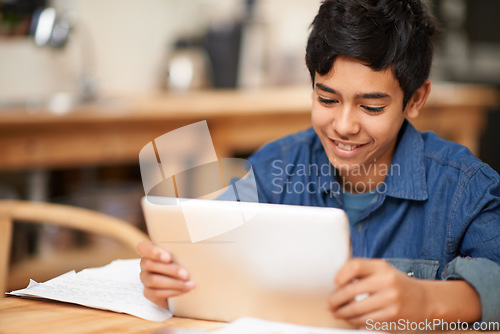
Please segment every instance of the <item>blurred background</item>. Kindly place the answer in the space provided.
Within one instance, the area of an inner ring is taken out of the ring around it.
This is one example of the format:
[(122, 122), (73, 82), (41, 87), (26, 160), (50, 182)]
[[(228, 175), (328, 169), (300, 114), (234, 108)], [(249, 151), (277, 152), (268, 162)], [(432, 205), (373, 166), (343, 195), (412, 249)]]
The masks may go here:
[[(0, 198), (24, 199), (69, 204), (89, 208), (119, 217), (145, 230), (139, 201), (143, 193), (137, 156), (140, 148), (154, 138), (177, 127), (207, 118), (219, 156), (246, 157), (265, 142), (286, 133), (308, 127), (309, 87), (310, 81), (304, 62), (304, 52), (309, 26), (320, 4), (317, 0), (0, 0)], [(500, 11), (500, 0), (427, 0), (428, 4), (442, 25), (443, 33), (439, 36), (431, 78), (436, 88), (429, 108), (439, 119), (422, 120), (421, 128), (434, 130), (444, 137), (464, 144), (496, 170), (500, 171), (498, 89), (500, 82), (500, 25), (496, 16)], [(14, 232), (12, 263), (41, 252), (52, 254), (56, 251), (89, 243), (89, 237), (56, 228), (35, 228), (18, 224)], [(109, 248), (111, 243), (93, 240)]]
[[(318, 6), (319, 1), (294, 0), (290, 1), (270, 0), (265, 1), (237, 0), (124, 0), (89, 1), (79, 0), (45, 1), (41, 0), (11, 0), (0, 2), (2, 15), (0, 30), (2, 36), (0, 56), (1, 64), (0, 98), (15, 97), (40, 96), (76, 89), (74, 79), (82, 74), (91, 75), (100, 93), (127, 93), (148, 92), (165, 88), (169, 83), (166, 76), (173, 57), (182, 52), (192, 52), (194, 57), (200, 58), (201, 48), (215, 68), (203, 68), (199, 75), (207, 76), (211, 69), (214, 86), (233, 87), (237, 85), (280, 84), (304, 81), (303, 50), (309, 24)], [(54, 7), (55, 11), (55, 26), (60, 35), (68, 34), (66, 43), (49, 41), (39, 46), (27, 35), (36, 33), (33, 18), (40, 19), (40, 6)], [(258, 78), (237, 78), (239, 57), (243, 37), (253, 38), (252, 47), (243, 51), (253, 53), (253, 57), (261, 57), (271, 71), (267, 71)], [(169, 82), (173, 85), (181, 85), (181, 82)]]

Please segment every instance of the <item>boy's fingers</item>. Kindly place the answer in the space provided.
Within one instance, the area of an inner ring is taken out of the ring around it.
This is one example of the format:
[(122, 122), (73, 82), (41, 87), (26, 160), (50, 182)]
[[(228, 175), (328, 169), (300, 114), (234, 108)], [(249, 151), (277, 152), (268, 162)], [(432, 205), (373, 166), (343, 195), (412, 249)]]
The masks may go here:
[(335, 284), (337, 287), (341, 287), (352, 282), (355, 279), (360, 279), (369, 276), (378, 271), (390, 265), (384, 260), (372, 259), (358, 258), (348, 260), (344, 266), (339, 270), (335, 278)]
[(148, 299), (154, 303), (164, 308), (168, 309), (168, 298), (175, 297), (183, 294), (184, 292), (183, 291), (175, 290), (159, 290), (147, 288), (145, 288), (143, 292), (143, 295)]
[(149, 300), (161, 307), (168, 309), (168, 298), (173, 296), (168, 295), (164, 297), (163, 296), (158, 294), (154, 289), (145, 288), (143, 292), (143, 295)]
[(154, 274), (146, 272), (140, 272), (140, 278), (143, 284), (147, 288), (154, 289), (177, 290), (184, 292), (189, 291), (195, 287), (194, 282), (190, 281), (183, 281), (163, 275)]
[(377, 284), (372, 280), (368, 279), (364, 280), (356, 281), (341, 287), (339, 287), (336, 291), (332, 293), (329, 299), (329, 306), (332, 311), (334, 311), (354, 301), (356, 297), (368, 293), (372, 293), (376, 288)]
[(149, 240), (142, 240), (144, 241), (140, 241), (137, 245), (136, 248), (141, 257), (152, 257), (153, 253), (152, 251), (154, 248), (154, 244)]
[(338, 272), (335, 278), (335, 284), (337, 287), (341, 287), (353, 281), (354, 279), (359, 277), (359, 273), (363, 270), (365, 263), (364, 259), (349, 259), (341, 268)]
[(360, 317), (369, 313), (371, 313), (383, 308), (387, 305), (389, 299), (387, 292), (382, 292), (369, 295), (365, 298), (358, 300), (355, 299), (348, 303), (334, 310), (334, 316), (339, 318), (346, 319)]
[[(357, 303), (368, 296), (372, 296), (378, 292), (384, 285), (384, 276), (375, 274), (382, 271), (385, 273), (390, 265), (384, 261), (376, 261), (364, 259), (360, 259), (347, 264), (343, 269), (345, 272), (340, 272), (336, 278), (337, 287), (328, 300), (330, 309), (335, 312), (350, 305), (354, 305), (353, 302), (357, 300)], [(365, 305), (368, 303), (364, 302), (360, 305)], [(369, 299), (373, 302), (375, 299)]]
[(142, 258), (140, 262), (140, 267), (142, 271), (164, 275), (186, 281), (189, 279), (189, 273), (177, 263), (166, 263), (154, 261), (146, 258)]
[(144, 258), (148, 258), (157, 260), (163, 262), (168, 263), (172, 261), (172, 255), (168, 252), (155, 245), (152, 241), (147, 240), (139, 242), (136, 248), (140, 255)]

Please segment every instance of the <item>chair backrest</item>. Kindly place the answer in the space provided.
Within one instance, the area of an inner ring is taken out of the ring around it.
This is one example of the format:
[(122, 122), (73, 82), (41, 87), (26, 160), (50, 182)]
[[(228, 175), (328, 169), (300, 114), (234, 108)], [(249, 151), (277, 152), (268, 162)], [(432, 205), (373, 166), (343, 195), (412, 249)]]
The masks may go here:
[(4, 295), (8, 275), (13, 223), (17, 221), (34, 223), (55, 225), (92, 233), (109, 237), (134, 250), (138, 242), (148, 239), (147, 235), (132, 225), (120, 219), (101, 213), (86, 209), (63, 205), (39, 202), (35, 202), (11, 200), (0, 200), (0, 294)]

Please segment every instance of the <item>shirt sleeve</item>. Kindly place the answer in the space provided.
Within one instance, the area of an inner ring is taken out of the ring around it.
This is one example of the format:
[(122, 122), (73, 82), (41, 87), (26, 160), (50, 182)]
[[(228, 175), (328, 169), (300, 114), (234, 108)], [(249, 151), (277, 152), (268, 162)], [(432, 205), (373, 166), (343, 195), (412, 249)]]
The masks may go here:
[(483, 166), (467, 180), (464, 184), (462, 192), (458, 192), (453, 221), (450, 225), (449, 235), (453, 241), (454, 245), (451, 249), (458, 249), (460, 255), (464, 257), (481, 258), (486, 258), (500, 264), (500, 179), (497, 173), (487, 166)]
[(500, 265), (488, 259), (484, 258), (457, 257), (449, 263), (443, 272), (442, 277), (445, 280), (457, 279), (466, 281), (476, 290), (480, 298), (482, 309), (482, 321), (487, 322), (500, 321)]
[(500, 182), (498, 174), (488, 167), (484, 165), (468, 178), (457, 202), (456, 218), (450, 226), (449, 235), (457, 248), (459, 256), (451, 261), (444, 270), (442, 275), (443, 279), (462, 279), (472, 285), (479, 295), (481, 301), (483, 321), (500, 321)]

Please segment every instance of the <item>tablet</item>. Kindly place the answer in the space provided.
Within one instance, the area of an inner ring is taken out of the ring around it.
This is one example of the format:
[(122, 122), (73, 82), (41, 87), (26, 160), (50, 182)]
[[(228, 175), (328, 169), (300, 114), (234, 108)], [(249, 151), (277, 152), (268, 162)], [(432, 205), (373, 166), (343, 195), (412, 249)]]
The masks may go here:
[(332, 292), (335, 274), (350, 256), (350, 242), (348, 218), (343, 210), (333, 208), (197, 199), (188, 199), (148, 196), (142, 199), (142, 205), (150, 238), (161, 247), (171, 252), (175, 260), (188, 270), (197, 287), (185, 295), (169, 299), (169, 307), (175, 316), (229, 322), (241, 317), (255, 317), (275, 321), (281, 321), (314, 326), (329, 326), (338, 323), (327, 309), (327, 299)]

